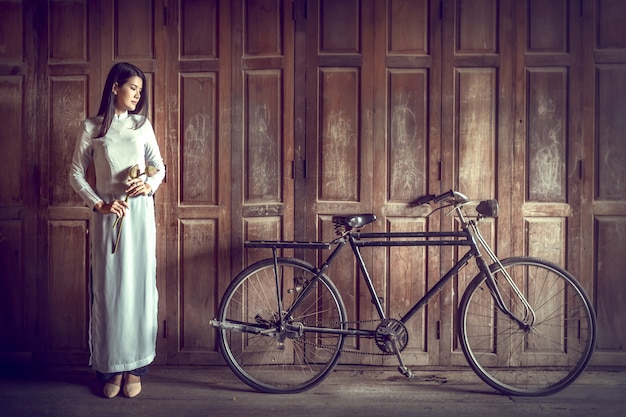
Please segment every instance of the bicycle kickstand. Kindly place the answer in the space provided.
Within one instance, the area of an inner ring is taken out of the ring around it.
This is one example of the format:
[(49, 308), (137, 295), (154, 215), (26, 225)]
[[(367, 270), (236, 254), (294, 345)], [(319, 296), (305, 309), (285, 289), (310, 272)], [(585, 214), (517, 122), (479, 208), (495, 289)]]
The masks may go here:
[(399, 363), (398, 370), (402, 375), (408, 378), (412, 378), (414, 375), (411, 369), (406, 366), (401, 355), (400, 349), (398, 348), (397, 337), (394, 335), (390, 335), (390, 340), (395, 354), (397, 358)]

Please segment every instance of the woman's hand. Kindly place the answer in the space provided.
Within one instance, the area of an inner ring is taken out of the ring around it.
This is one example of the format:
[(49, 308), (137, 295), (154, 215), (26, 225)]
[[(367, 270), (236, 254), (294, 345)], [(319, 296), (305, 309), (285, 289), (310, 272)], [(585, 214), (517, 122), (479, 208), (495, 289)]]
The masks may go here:
[(128, 203), (122, 200), (115, 200), (109, 203), (105, 203), (102, 201), (98, 203), (94, 206), (95, 210), (104, 215), (110, 214), (114, 214), (119, 217), (123, 217), (125, 215), (128, 208)]
[(140, 178), (129, 179), (129, 187), (125, 191), (129, 197), (135, 197), (141, 195), (147, 195), (150, 193), (151, 189), (150, 185), (146, 183)]

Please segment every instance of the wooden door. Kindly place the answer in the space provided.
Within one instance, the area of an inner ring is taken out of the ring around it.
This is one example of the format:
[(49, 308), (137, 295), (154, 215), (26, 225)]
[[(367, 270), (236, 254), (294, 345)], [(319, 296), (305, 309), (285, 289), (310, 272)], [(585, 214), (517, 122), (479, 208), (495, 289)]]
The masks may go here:
[[(39, 152), (42, 184), (48, 184), (40, 189), (39, 212), (40, 221), (39, 238), (42, 243), (39, 254), (47, 272), (41, 274), (39, 284), (39, 349), (43, 360), (55, 363), (87, 363), (88, 349), (89, 210), (71, 188), (67, 180), (74, 147), (81, 130), (81, 121), (96, 114), (108, 70), (116, 62), (129, 61), (142, 68), (148, 80), (149, 114), (160, 146), (167, 162), (167, 153), (164, 145), (165, 121), (161, 110), (164, 102), (164, 79), (157, 63), (164, 56), (163, 44), (154, 37), (155, 29), (163, 20), (163, 7), (159, 1), (144, 0), (131, 2), (118, 2), (112, 1), (92, 2), (87, 0), (72, 2), (52, 1), (37, 5), (41, 8), (36, 15), (42, 19), (38, 33), (39, 46), (49, 45), (49, 49), (40, 48), (38, 58), (41, 68), (37, 94), (37, 124), (39, 131)], [(164, 293), (165, 250), (164, 204), (167, 186), (155, 196), (157, 219), (157, 256), (159, 260), (157, 281), (160, 292)], [(161, 336), (156, 344), (162, 352), (165, 346)], [(161, 321), (164, 309), (160, 309)]]
[(582, 237), (580, 244), (581, 250), (580, 275), (594, 299), (598, 322), (597, 350), (592, 363), (610, 365), (626, 363), (626, 319), (623, 307), (626, 303), (626, 208), (626, 35), (623, 25), (626, 20), (626, 3), (620, 1), (597, 0), (583, 2), (581, 13), (584, 25), (583, 81), (581, 85), (581, 106), (582, 116), (576, 127), (581, 129), (581, 148), (578, 152), (578, 170), (574, 165), (573, 170), (581, 179), (580, 233), (571, 238)]
[(166, 66), (168, 86), (167, 121), (169, 127), (167, 135), (168, 163), (168, 181), (171, 185), (169, 197), (169, 216), (167, 222), (167, 316), (166, 323), (168, 364), (205, 364), (217, 360), (214, 333), (207, 323), (216, 313), (220, 286), (229, 280), (231, 240), (230, 227), (231, 171), (231, 108), (235, 101), (231, 94), (231, 25), (232, 7), (229, 1), (197, 1), (168, 2), (167, 22), (168, 58)]
[(290, 239), (293, 235), (293, 183), (292, 176), (293, 142), (293, 35), (290, 3), (278, 0), (246, 1), (215, 0), (202, 2), (181, 0), (169, 3), (168, 14), (168, 95), (174, 99), (168, 102), (168, 126), (169, 180), (172, 184), (168, 224), (167, 309), (168, 362), (174, 364), (196, 364), (219, 363), (216, 334), (209, 322), (217, 313), (220, 298), (235, 273), (258, 258), (270, 254), (243, 251), (243, 241), (250, 239)]
[(3, 126), (0, 130), (0, 165), (2, 173), (0, 177), (0, 361), (26, 360), (30, 359), (35, 348), (33, 337), (35, 330), (37, 303), (37, 276), (42, 264), (36, 255), (39, 249), (37, 236), (38, 226), (37, 203), (41, 181), (38, 170), (37, 127), (29, 117), (37, 108), (35, 32), (29, 29), (32, 21), (33, 5), (17, 1), (0, 1), (0, 120)]
[[(334, 214), (373, 212), (379, 220), (367, 230), (387, 231), (410, 230), (435, 230), (438, 226), (436, 219), (426, 219), (426, 208), (409, 207), (408, 203), (417, 197), (439, 188), (438, 165), (440, 154), (440, 67), (441, 63), (439, 9), (438, 2), (420, 1), (309, 1), (307, 5), (306, 38), (306, 107), (303, 112), (306, 122), (306, 206), (297, 211), (305, 214), (308, 238), (330, 241), (335, 236), (331, 218)], [(395, 318), (406, 311), (432, 284), (429, 279), (438, 269), (438, 250), (406, 249), (394, 248), (388, 252), (380, 249), (364, 250), (364, 255), (387, 314)], [(374, 306), (358, 275), (357, 268), (350, 253), (345, 252), (328, 272), (344, 297), (350, 321), (363, 321), (360, 325), (369, 328), (376, 327)], [(417, 315), (410, 325), (411, 339), (404, 354), (408, 363), (435, 363), (437, 308), (432, 305)], [(342, 355), (343, 362), (386, 364), (379, 356)], [(361, 352), (380, 353), (373, 343), (355, 340), (348, 343), (348, 349)]]
[[(511, 45), (515, 45), (515, 2), (508, 0), (484, 0), (469, 2), (451, 0), (442, 2), (443, 38), (442, 95), (442, 154), (441, 165), (442, 189), (456, 189), (473, 200), (497, 198), (500, 205), (500, 218), (483, 222), (480, 229), (489, 243), (501, 258), (511, 253), (510, 208), (514, 203), (511, 192), (515, 189), (511, 177), (515, 121), (515, 54)], [(467, 285), (478, 271), (474, 263), (470, 263), (441, 294), (441, 336), (438, 363), (460, 365), (466, 364), (457, 341), (457, 307)], [(447, 271), (464, 253), (463, 249), (444, 248), (441, 255), (440, 273)], [(441, 229), (452, 230), (457, 227), (453, 218), (441, 216)]]

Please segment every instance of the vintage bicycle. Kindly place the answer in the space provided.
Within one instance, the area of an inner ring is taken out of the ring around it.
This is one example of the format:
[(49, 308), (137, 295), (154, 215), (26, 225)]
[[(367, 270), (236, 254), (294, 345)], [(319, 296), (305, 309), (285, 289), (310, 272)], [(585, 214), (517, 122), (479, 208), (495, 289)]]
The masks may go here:
[[(374, 214), (340, 215), (331, 217), (338, 237), (331, 242), (247, 241), (246, 248), (270, 248), (273, 256), (248, 266), (230, 283), (221, 300), (217, 316), (210, 324), (217, 329), (220, 350), (228, 366), (245, 383), (257, 390), (269, 393), (292, 393), (304, 391), (317, 385), (332, 371), (339, 359), (347, 337), (371, 338), (383, 354), (396, 356), (401, 374), (411, 378), (413, 373), (403, 360), (402, 353), (408, 342), (407, 322), (474, 258), (479, 271), (466, 288), (458, 307), (458, 340), (469, 365), (484, 382), (502, 393), (525, 396), (550, 395), (567, 387), (584, 371), (594, 351), (596, 336), (596, 321), (593, 308), (583, 288), (569, 272), (553, 263), (530, 257), (515, 257), (499, 260), (478, 229), (480, 220), (498, 217), (498, 200), (484, 200), (473, 206), (468, 198), (459, 192), (451, 190), (440, 195), (428, 195), (415, 200), (415, 204), (439, 203), (437, 210), (448, 207), (458, 221), (458, 231), (394, 232), (362, 232), (363, 228), (377, 219)], [(454, 266), (403, 315), (398, 318), (387, 317), (361, 253), (361, 247), (450, 246), (468, 248)], [(326, 271), (345, 247), (350, 247), (378, 316), (374, 329), (365, 329), (348, 320), (341, 295)], [(284, 249), (332, 250), (320, 267), (293, 257), (279, 256)], [(468, 215), (470, 208), (477, 214)], [(482, 252), (491, 260), (489, 265)]]

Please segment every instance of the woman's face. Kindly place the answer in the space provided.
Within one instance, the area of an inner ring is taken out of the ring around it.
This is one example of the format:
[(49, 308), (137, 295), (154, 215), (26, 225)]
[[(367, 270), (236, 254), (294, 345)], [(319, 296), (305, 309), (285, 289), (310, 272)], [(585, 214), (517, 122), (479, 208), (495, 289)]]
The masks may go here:
[(124, 84), (120, 86), (116, 83), (113, 88), (113, 92), (115, 95), (115, 99), (114, 103), (116, 111), (116, 114), (121, 114), (127, 111), (134, 111), (140, 99), (143, 86), (142, 79), (136, 75), (127, 80)]

